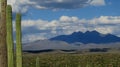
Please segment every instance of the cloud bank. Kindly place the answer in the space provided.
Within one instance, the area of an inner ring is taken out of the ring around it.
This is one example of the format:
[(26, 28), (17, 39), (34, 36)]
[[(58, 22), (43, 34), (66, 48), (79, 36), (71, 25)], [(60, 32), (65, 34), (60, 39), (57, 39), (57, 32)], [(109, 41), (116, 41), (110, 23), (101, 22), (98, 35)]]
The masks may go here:
[(19, 12), (24, 13), (30, 9), (28, 8), (30, 8), (41, 9), (39, 10), (44, 9), (50, 9), (54, 10), (67, 9), (76, 9), (88, 6), (88, 5), (95, 6), (101, 6), (105, 5), (105, 0), (8, 0), (8, 4), (11, 4), (13, 8), (13, 12)]
[(24, 35), (23, 36), (23, 41), (33, 41), (41, 39), (45, 39), (53, 37), (59, 35), (66, 34), (70, 34), (74, 32), (80, 31), (84, 32), (89, 30), (90, 31), (95, 30), (101, 33), (105, 34), (110, 33), (115, 35), (120, 36), (119, 34), (120, 34), (119, 28), (120, 26), (120, 16), (101, 16), (96, 18), (90, 19), (81, 19), (77, 17), (73, 16), (62, 16), (57, 20), (48, 21), (40, 19), (38, 20), (23, 20), (22, 23), (22, 30)]

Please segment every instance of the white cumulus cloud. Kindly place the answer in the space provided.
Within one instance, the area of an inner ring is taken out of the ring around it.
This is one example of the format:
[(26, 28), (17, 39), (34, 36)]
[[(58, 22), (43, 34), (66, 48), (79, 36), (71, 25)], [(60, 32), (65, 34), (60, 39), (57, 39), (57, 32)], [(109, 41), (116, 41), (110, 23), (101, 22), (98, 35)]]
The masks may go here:
[[(90, 31), (95, 30), (101, 33), (105, 34), (109, 33), (114, 34), (118, 36), (119, 36), (120, 32), (119, 27), (120, 29), (120, 16), (101, 16), (97, 18), (89, 19), (81, 19), (77, 17), (73, 16), (72, 17), (68, 16), (62, 16), (57, 20), (48, 21), (40, 19), (38, 20), (23, 20), (22, 23), (22, 28), (23, 32), (27, 33), (25, 34), (25, 38), (24, 36), (23, 38), (31, 40), (44, 39), (53, 37), (59, 35), (66, 34), (70, 34), (77, 31), (81, 31), (84, 32), (90, 30)], [(32, 34), (32, 39), (29, 39), (30, 35), (31, 36), (30, 34)], [(28, 32), (25, 31), (32, 31), (28, 33)], [(29, 37), (26, 37), (27, 36)]]
[(98, 6), (105, 5), (105, 0), (93, 0), (90, 4), (94, 6)]
[(42, 9), (51, 9), (55, 10), (62, 9), (75, 9), (85, 7), (89, 5), (94, 6), (102, 6), (106, 4), (105, 1), (106, 0), (8, 0), (8, 4), (11, 4), (13, 8), (13, 12), (19, 12), (24, 13), (28, 11), (30, 9), (28, 8)]

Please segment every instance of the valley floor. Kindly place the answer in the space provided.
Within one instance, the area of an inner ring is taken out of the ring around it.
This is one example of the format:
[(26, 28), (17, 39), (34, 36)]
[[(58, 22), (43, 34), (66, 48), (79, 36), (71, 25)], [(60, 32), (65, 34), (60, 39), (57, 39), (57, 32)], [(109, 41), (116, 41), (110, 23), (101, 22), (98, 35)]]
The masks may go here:
[(23, 58), (23, 67), (120, 67), (120, 53), (92, 53), (76, 54), (60, 53), (44, 53), (36, 54), (24, 53)]

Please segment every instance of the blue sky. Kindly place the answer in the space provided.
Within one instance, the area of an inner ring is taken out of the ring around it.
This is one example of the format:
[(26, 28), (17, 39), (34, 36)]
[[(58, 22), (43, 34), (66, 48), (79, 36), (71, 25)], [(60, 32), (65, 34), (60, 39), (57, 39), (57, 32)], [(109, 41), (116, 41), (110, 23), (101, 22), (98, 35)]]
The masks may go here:
[[(34, 20), (38, 19), (51, 20), (56, 19), (60, 19), (58, 18), (64, 15), (67, 16), (77, 16), (75, 17), (90, 19), (94, 17), (98, 17), (102, 15), (103, 16), (119, 16), (120, 15), (119, 11), (120, 13), (120, 6), (119, 8), (120, 4), (119, 6), (120, 1), (118, 0), (113, 1), (115, 0), (105, 0), (105, 5), (97, 6), (89, 6), (81, 8), (66, 10), (57, 10), (55, 11), (51, 9), (43, 10), (36, 9), (32, 8), (29, 10), (28, 15), (24, 18), (27, 19), (36, 19)], [(30, 16), (32, 17), (29, 17)]]
[[(66, 34), (70, 34), (74, 32), (80, 31), (84, 32), (89, 30), (90, 31), (95, 30), (101, 33), (105, 34), (109, 33), (113, 34), (117, 36), (120, 36), (120, 29), (119, 31), (120, 25), (120, 0), (21, 0), (23, 1), (17, 0), (8, 0), (8, 4), (11, 4), (13, 8), (13, 13), (20, 12), (22, 13), (22, 25), (23, 41), (26, 42), (38, 40), (42, 39), (46, 39), (59, 35)], [(15, 28), (15, 26), (13, 27)], [(15, 29), (13, 30), (15, 31)], [(14, 23), (13, 24), (14, 26)]]

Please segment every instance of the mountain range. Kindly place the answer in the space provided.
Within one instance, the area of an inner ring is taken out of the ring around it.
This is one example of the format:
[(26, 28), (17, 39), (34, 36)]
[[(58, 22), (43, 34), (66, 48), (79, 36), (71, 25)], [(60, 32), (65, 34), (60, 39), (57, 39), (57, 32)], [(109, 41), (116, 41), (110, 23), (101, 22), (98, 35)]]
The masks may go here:
[(69, 51), (67, 50), (82, 50), (87, 49), (98, 48), (102, 49), (100, 48), (116, 48), (120, 49), (120, 37), (114, 36), (116, 35), (108, 34), (102, 34), (96, 31), (88, 31), (84, 33), (80, 32), (75, 32), (69, 35), (62, 35), (46, 40), (39, 40), (32, 42), (24, 44), (23, 45), (23, 51), (30, 52), (43, 52), (45, 49), (45, 53), (47, 51), (65, 50)]
[(69, 43), (69, 44), (79, 42), (85, 44), (93, 43), (98, 44), (112, 43), (120, 42), (120, 37), (114, 36), (116, 35), (108, 34), (102, 34), (96, 31), (86, 31), (85, 33), (81, 32), (75, 32), (69, 35), (63, 35), (57, 36), (53, 38), (49, 39), (50, 40), (63, 41)]

